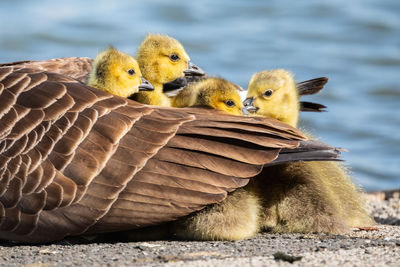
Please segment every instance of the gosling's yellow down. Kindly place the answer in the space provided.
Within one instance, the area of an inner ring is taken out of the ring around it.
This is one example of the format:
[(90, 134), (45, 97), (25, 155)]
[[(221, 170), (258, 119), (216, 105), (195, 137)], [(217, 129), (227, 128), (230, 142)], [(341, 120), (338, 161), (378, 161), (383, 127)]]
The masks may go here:
[(250, 80), (247, 93), (247, 98), (244, 102), (246, 106), (253, 106), (251, 110), (254, 114), (274, 118), (286, 123), (296, 128), (298, 121), (298, 117), (300, 109), (298, 92), (292, 74), (282, 69), (278, 69), (271, 71), (264, 71), (254, 74)]
[[(260, 191), (264, 208), (261, 221), (261, 227), (278, 232), (317, 232), (340, 233), (346, 232), (351, 227), (372, 225), (373, 221), (367, 213), (359, 190), (351, 181), (347, 169), (337, 162), (299, 162), (280, 165), (269, 168), (269, 172), (263, 172), (254, 179)], [(292, 74), (285, 70), (280, 69), (276, 70), (264, 71), (254, 74), (249, 83), (248, 90), (247, 107), (257, 115), (275, 118), (296, 127), (298, 122), (299, 110), (298, 92)], [(250, 107), (253, 103), (254, 107)]]
[(136, 57), (144, 78), (148, 80), (154, 86), (155, 90), (151, 92), (139, 92), (133, 99), (139, 102), (146, 104), (164, 106), (171, 106), (170, 99), (163, 92), (163, 84), (185, 77), (185, 75), (205, 75), (204, 71), (191, 62), (189, 56), (180, 42), (173, 38), (166, 35), (153, 34), (149, 34), (139, 46)]
[[(273, 119), (232, 116), (211, 109), (193, 108), (174, 108), (149, 106), (93, 88), (67, 76), (40, 70), (9, 67), (0, 67), (0, 174), (0, 239), (29, 243), (51, 242), (69, 236), (104, 233), (138, 228), (175, 220), (200, 210), (206, 206), (224, 200), (229, 192), (242, 187), (267, 164), (276, 164), (289, 151), (299, 160), (314, 142), (307, 139), (300, 131)], [(322, 151), (331, 147), (325, 146)]]
[(128, 97), (140, 91), (149, 91), (154, 90), (153, 86), (146, 80), (142, 76), (138, 63), (133, 57), (114, 48), (110, 47), (109, 49), (98, 54), (93, 62), (93, 66), (89, 76), (88, 85), (112, 94), (123, 97)]
[(234, 115), (242, 115), (242, 111), (243, 105), (238, 92), (238, 86), (222, 78), (209, 77), (200, 81), (188, 85), (176, 96), (172, 100), (172, 106), (176, 107), (207, 106), (214, 109), (218, 109)]

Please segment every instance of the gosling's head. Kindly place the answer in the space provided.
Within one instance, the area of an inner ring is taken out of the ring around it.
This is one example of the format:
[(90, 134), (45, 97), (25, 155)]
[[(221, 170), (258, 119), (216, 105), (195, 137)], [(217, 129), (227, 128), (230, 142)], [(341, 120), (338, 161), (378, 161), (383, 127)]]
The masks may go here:
[(190, 58), (181, 43), (175, 39), (165, 35), (153, 34), (149, 34), (140, 45), (137, 52), (137, 59), (144, 77), (156, 86), (164, 84), (185, 76), (196, 75), (205, 75), (204, 71), (192, 63), (190, 62)]
[(277, 70), (262, 71), (253, 75), (249, 83), (248, 88), (247, 99), (244, 101), (245, 107), (249, 107), (254, 106), (251, 108), (253, 112), (258, 115), (271, 117), (291, 125), (291, 126), (295, 127), (297, 126), (299, 111), (299, 105), (298, 94), (293, 76), (290, 72), (282, 69), (275, 69)]
[(126, 97), (143, 90), (145, 91), (154, 89), (150, 83), (143, 78), (137, 61), (131, 56), (125, 53), (119, 51), (112, 47), (100, 53), (99, 53), (93, 63), (92, 70), (89, 77), (88, 85), (121, 97)]
[(243, 106), (238, 90), (240, 87), (224, 79), (220, 78), (207, 78), (196, 83), (190, 85), (186, 90), (193, 92), (194, 96), (191, 106), (195, 106), (199, 105), (208, 106), (212, 108), (222, 110), (228, 113), (236, 115), (242, 115), (242, 110)]

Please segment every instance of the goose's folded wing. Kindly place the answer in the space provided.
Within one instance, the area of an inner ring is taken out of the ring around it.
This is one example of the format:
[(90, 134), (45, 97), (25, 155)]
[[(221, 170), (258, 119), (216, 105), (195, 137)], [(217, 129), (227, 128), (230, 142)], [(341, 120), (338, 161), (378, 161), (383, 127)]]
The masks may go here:
[(150, 225), (175, 219), (224, 199), (228, 192), (243, 186), (267, 164), (277, 158), (281, 149), (296, 148), (305, 137), (298, 130), (272, 119), (250, 118), (225, 115), (213, 110), (201, 109), (180, 109), (151, 107), (105, 93), (84, 85), (71, 78), (53, 73), (30, 69), (2, 67), (0, 73), (0, 238), (24, 242), (47, 242), (61, 239), (65, 236), (121, 230)]
[[(144, 167), (131, 179), (107, 214), (88, 230), (89, 233), (124, 230), (152, 225), (178, 218), (203, 208), (207, 205), (221, 201), (227, 196), (227, 192), (246, 185), (249, 179), (261, 171), (263, 164), (273, 161), (278, 155), (281, 148), (295, 148), (303, 137), (299, 132), (276, 121), (224, 115), (214, 110), (189, 108), (178, 110), (195, 116), (195, 120), (188, 121), (180, 126), (176, 133), (162, 149), (150, 159)], [(164, 114), (167, 109), (162, 109)]]
[(85, 83), (87, 82), (90, 72), (92, 68), (92, 64), (93, 60), (91, 58), (83, 57), (67, 57), (65, 58), (57, 58), (48, 60), (36, 61), (20, 61), (5, 63), (0, 64), (0, 67), (13, 67), (14, 69), (19, 68), (29, 68), (44, 71), (56, 73), (68, 76)]

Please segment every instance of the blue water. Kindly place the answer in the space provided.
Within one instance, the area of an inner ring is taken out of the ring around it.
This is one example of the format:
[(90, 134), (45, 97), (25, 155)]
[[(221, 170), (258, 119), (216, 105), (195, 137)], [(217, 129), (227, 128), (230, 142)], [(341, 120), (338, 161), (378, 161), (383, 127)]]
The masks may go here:
[(222, 76), (246, 88), (250, 76), (257, 71), (274, 68), (286, 68), (294, 72), (298, 81), (325, 75), (331, 79), (322, 93), (306, 99), (326, 104), (330, 111), (322, 114), (302, 114), (302, 126), (332, 145), (346, 147), (350, 152), (344, 155), (352, 169), (355, 181), (369, 190), (400, 188), (400, 0), (363, 0), (295, 1), (281, 0), (259, 1), (255, 0), (247, 1), (222, 0), (218, 1), (130, 1), (126, 0), (112, 1), (99, 0), (95, 1), (3, 0), (0, 5), (0, 62), (72, 56), (85, 56), (94, 57), (97, 53), (111, 44), (126, 52), (134, 54), (139, 43), (148, 32), (169, 34), (182, 42), (194, 62), (211, 74)]

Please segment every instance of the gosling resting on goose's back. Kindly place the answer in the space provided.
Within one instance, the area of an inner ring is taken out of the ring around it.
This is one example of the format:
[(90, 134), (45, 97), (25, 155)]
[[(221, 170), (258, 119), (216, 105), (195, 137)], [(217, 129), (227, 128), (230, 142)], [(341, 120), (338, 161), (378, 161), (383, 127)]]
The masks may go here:
[(112, 94), (123, 97), (128, 97), (140, 91), (150, 91), (154, 90), (153, 86), (148, 81), (143, 78), (137, 61), (131, 56), (110, 47), (109, 49), (100, 53), (93, 62), (93, 66), (89, 76), (88, 85)]
[(249, 88), (247, 94), (246, 105), (251, 99), (252, 103), (251, 103), (255, 110), (254, 114), (274, 118), (286, 123), (295, 127), (297, 126), (299, 112), (300, 108), (298, 98), (299, 98), (294, 79), (290, 73), (281, 69), (276, 70), (259, 72), (252, 77), (249, 83)]
[(238, 87), (232, 83), (221, 78), (208, 77), (198, 82), (190, 84), (183, 89), (179, 94), (172, 99), (172, 106), (176, 107), (207, 106), (214, 109), (222, 110), (230, 114), (238, 115), (242, 115), (242, 111), (243, 105), (237, 90)]
[(169, 106), (171, 105), (169, 97), (163, 93), (163, 84), (174, 81), (176, 79), (182, 78), (186, 75), (204, 75), (205, 73), (198, 67), (192, 63), (182, 44), (175, 39), (165, 35), (149, 34), (141, 44), (138, 49), (136, 56), (144, 78), (146, 78), (155, 88), (155, 90), (151, 92), (142, 92), (136, 95), (133, 99), (139, 102), (146, 104), (164, 106)]

